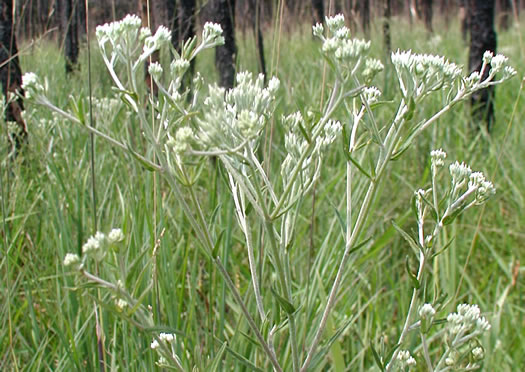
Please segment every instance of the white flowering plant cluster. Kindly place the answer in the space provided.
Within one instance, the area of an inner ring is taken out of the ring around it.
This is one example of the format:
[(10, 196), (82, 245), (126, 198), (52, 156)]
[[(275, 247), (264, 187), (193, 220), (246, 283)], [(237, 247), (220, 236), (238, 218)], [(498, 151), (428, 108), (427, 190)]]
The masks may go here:
[[(463, 213), (470, 208), (481, 205), (496, 193), (495, 186), (480, 172), (473, 172), (466, 164), (457, 162), (451, 163), (448, 168), (450, 180), (444, 188), (440, 183), (441, 173), (444, 169), (447, 155), (441, 148), (430, 152), (431, 186), (427, 189), (419, 189), (414, 193), (412, 209), (417, 223), (417, 237), (413, 237), (395, 224), (395, 227), (406, 241), (419, 261), (417, 275), (410, 273), (407, 263), (407, 272), (412, 281), (413, 291), (405, 321), (397, 345), (403, 345), (411, 330), (418, 329), (421, 340), (423, 358), (429, 371), (466, 370), (478, 370), (484, 354), (479, 352), (481, 343), (478, 337), (490, 329), (490, 325), (486, 319), (480, 315), (480, 308), (476, 305), (462, 304), (457, 307), (457, 313), (451, 313), (447, 318), (445, 345), (446, 349), (437, 362), (432, 362), (429, 347), (428, 336), (441, 321), (435, 317), (437, 312), (433, 304), (425, 302), (424, 294), (432, 292), (426, 288), (432, 283), (428, 279), (429, 263), (446, 250), (449, 244), (440, 245), (440, 234), (445, 226), (450, 224)], [(404, 350), (399, 349), (394, 351), (384, 370), (388, 371), (409, 366)]]
[[(483, 81), (475, 75), (464, 76), (460, 67), (440, 57), (397, 51), (391, 55), (401, 93), (394, 116), (387, 120), (379, 120), (375, 113), (381, 105), (381, 91), (371, 83), (384, 66), (380, 61), (368, 56), (371, 42), (351, 38), (343, 17), (339, 15), (313, 27), (313, 34), (322, 41), (320, 52), (334, 76), (328, 98), (318, 114), (313, 106), (275, 117), (281, 82), (273, 76), (266, 85), (263, 78), (244, 71), (237, 74), (235, 87), (226, 89), (213, 85), (206, 86), (199, 72), (194, 75), (191, 93), (182, 81), (193, 59), (202, 51), (225, 42), (219, 25), (205, 23), (201, 37), (188, 40), (178, 54), (169, 43), (170, 32), (162, 26), (153, 34), (135, 15), (97, 28), (97, 36), (103, 59), (119, 98), (129, 111), (128, 117), (138, 121), (143, 148), (133, 147), (132, 141), (90, 126), (79, 109), (70, 113), (47, 100), (45, 84), (33, 73), (24, 74), (23, 83), (27, 98), (78, 124), (129, 154), (144, 167), (161, 175), (183, 211), (202, 252), (221, 275), (263, 356), (243, 363), (252, 363), (254, 369), (301, 372), (311, 370), (323, 360), (334, 337), (321, 346), (347, 273), (351, 272), (359, 252), (368, 245), (363, 236), (376, 204), (374, 199), (390, 162), (408, 149), (418, 135), (473, 92), (507, 80), (515, 74), (503, 56), (485, 54), (483, 68), (491, 71)], [(451, 181), (443, 193), (438, 188), (438, 176), (444, 167), (446, 154), (440, 149), (431, 153), (432, 187), (415, 192), (414, 203), (418, 232), (417, 240), (398, 228), (419, 259), (419, 272), (412, 276), (414, 286), (412, 298), (398, 344), (402, 348), (410, 331), (418, 328), (422, 337), (423, 355), (431, 371), (463, 363), (464, 344), (472, 345), (480, 334), (466, 319), (473, 319), (473, 312), (462, 307), (449, 321), (457, 331), (449, 338), (443, 361), (433, 365), (427, 351), (425, 334), (433, 329), (436, 312), (431, 305), (422, 305), (427, 264), (438, 252), (438, 234), (464, 211), (487, 201), (495, 188), (480, 172), (473, 172), (464, 164), (454, 163), (449, 166)], [(297, 226), (302, 223), (299, 211), (301, 204), (322, 174), (322, 162), (335, 143), (341, 143), (346, 169), (344, 201), (346, 208), (340, 217), (344, 237), (342, 246), (333, 250), (334, 273), (323, 285), (327, 294), (315, 299), (316, 306), (307, 306), (296, 288), (306, 287), (292, 274), (301, 254), (296, 238)], [(249, 286), (255, 304), (251, 306), (232, 279), (217, 249), (222, 233), (209, 220), (217, 211), (207, 211), (197, 184), (208, 157), (216, 158), (230, 194), (248, 262)], [(109, 260), (108, 247), (117, 235), (97, 233), (84, 244), (82, 257), (68, 253), (63, 262), (84, 275), (88, 280), (112, 291), (116, 298), (116, 311), (125, 312), (143, 327), (154, 327), (152, 313), (124, 289), (117, 274), (105, 279), (86, 270), (87, 259), (100, 264)], [(172, 334), (160, 334), (150, 346), (159, 356), (158, 366), (186, 370), (193, 369), (190, 353), (175, 353), (180, 342)], [(279, 171), (272, 171), (269, 157), (260, 144), (271, 123), (281, 126), (283, 135), (277, 141), (285, 150), (276, 154)], [(419, 355), (399, 347), (384, 362), (379, 355), (376, 359), (383, 370), (413, 368)], [(148, 71), (159, 91), (146, 93), (141, 81), (142, 67), (155, 51), (170, 49), (174, 56), (168, 66), (160, 62), (149, 63)], [(415, 119), (421, 112), (417, 109), (433, 92), (443, 92), (444, 105), (430, 117)], [(318, 326), (309, 328), (296, 320), (308, 316)], [(476, 359), (483, 355), (474, 347), (470, 352)], [(125, 271), (116, 259), (110, 266)]]

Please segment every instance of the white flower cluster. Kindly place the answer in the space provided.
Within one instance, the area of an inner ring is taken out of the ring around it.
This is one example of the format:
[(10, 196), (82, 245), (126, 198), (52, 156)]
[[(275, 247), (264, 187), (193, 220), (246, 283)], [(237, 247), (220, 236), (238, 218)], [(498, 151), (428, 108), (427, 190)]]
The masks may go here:
[(183, 75), (187, 70), (190, 66), (190, 62), (188, 60), (181, 58), (176, 58), (171, 62), (170, 67), (170, 71), (173, 77), (179, 77)]
[(411, 97), (415, 99), (422, 97), (435, 90), (439, 90), (444, 86), (449, 86), (462, 76), (462, 69), (457, 65), (448, 61), (444, 57), (425, 54), (415, 54), (410, 51), (398, 51), (392, 53), (391, 58), (395, 68), (402, 93), (407, 98)]
[[(176, 336), (175, 334), (167, 333), (160, 333), (158, 339), (162, 342), (167, 344), (172, 343), (175, 339), (176, 341)], [(158, 349), (160, 345), (157, 339), (154, 339), (149, 347), (154, 350)]]
[(366, 87), (361, 94), (364, 101), (365, 101), (370, 105), (376, 103), (381, 95), (381, 91), (377, 88), (373, 86), (369, 87)]
[(365, 61), (365, 67), (363, 71), (363, 77), (367, 80), (365, 81), (369, 82), (380, 72), (384, 70), (384, 66), (380, 60), (372, 58), (370, 58)]
[(64, 260), (63, 262), (64, 266), (68, 266), (77, 267), (80, 263), (80, 258), (77, 254), (71, 253), (67, 253), (65, 256)]
[(463, 337), (468, 333), (480, 334), (490, 330), (491, 327), (489, 323), (481, 314), (479, 307), (477, 305), (463, 304), (457, 305), (457, 312), (449, 314), (447, 318), (449, 332), (454, 335), (456, 335), (456, 339)]
[(408, 350), (401, 350), (398, 354), (397, 356), (397, 360), (398, 364), (402, 369), (406, 367), (412, 367), (416, 365), (416, 360), (413, 358)]
[(44, 94), (45, 90), (44, 87), (39, 78), (35, 73), (31, 72), (26, 72), (22, 77), (22, 83), (21, 87), (25, 92), (25, 97), (29, 99), (36, 99)]
[(113, 228), (109, 233), (107, 236), (108, 243), (111, 244), (115, 244), (123, 241), (125, 237), (121, 229), (119, 228)]
[[(122, 230), (118, 228), (114, 228), (107, 235), (99, 231), (94, 235), (90, 237), (82, 247), (82, 253), (87, 256), (92, 258), (99, 262), (103, 260), (107, 252), (107, 248), (110, 247), (117, 249), (118, 243), (122, 242), (125, 238)], [(71, 253), (67, 253), (64, 259), (63, 264), (66, 266), (71, 266), (76, 268), (80, 267), (81, 261), (80, 257), (76, 254)]]
[(430, 154), (431, 154), (431, 165), (435, 168), (441, 167), (444, 166), (444, 161), (446, 158), (447, 154), (441, 149), (437, 149), (439, 150), (432, 150)]
[(136, 15), (132, 15), (128, 14), (121, 20), (97, 26), (96, 31), (96, 35), (100, 46), (103, 47), (108, 41), (112, 46), (113, 48), (117, 48), (122, 42), (131, 43), (135, 41), (138, 35), (142, 22), (140, 18)]
[(419, 312), (420, 317), (424, 319), (428, 319), (433, 318), (436, 312), (432, 305), (428, 303), (426, 303), (420, 307)]
[(207, 149), (231, 150), (243, 144), (255, 141), (273, 110), (276, 90), (279, 86), (279, 81), (273, 77), (267, 88), (264, 88), (264, 77), (261, 73), (255, 80), (250, 72), (242, 72), (237, 74), (236, 79), (237, 84), (234, 88), (227, 90), (216, 85), (209, 88), (209, 95), (204, 101), (204, 118), (199, 121), (199, 129), (198, 138)]
[(163, 69), (160, 63), (156, 61), (151, 63), (150, 63), (148, 67), (148, 72), (156, 82), (160, 81), (161, 77), (162, 79)]
[(168, 140), (166, 144), (171, 149), (177, 154), (182, 154), (188, 150), (194, 137), (194, 134), (192, 129), (188, 127), (183, 127), (178, 129), (176, 133), (174, 138), (168, 135)]
[(95, 235), (90, 237), (87, 241), (82, 247), (82, 252), (87, 255), (93, 258), (98, 262), (102, 261), (105, 256), (106, 252), (105, 245), (106, 247), (106, 238), (105, 234), (101, 232), (97, 232)]
[(224, 44), (224, 38), (222, 35), (223, 31), (221, 26), (219, 24), (210, 22), (206, 22), (204, 26), (202, 36), (203, 44), (207, 47), (211, 47)]
[[(469, 166), (463, 163), (456, 162), (451, 164), (449, 168), (452, 179), (452, 198), (457, 197), (460, 202), (464, 203), (469, 195), (474, 194), (475, 198), (474, 204), (482, 204), (489, 198), (494, 195), (496, 191), (492, 182), (486, 180), (482, 172), (472, 172)], [(461, 190), (464, 190), (465, 186), (467, 186), (467, 188), (463, 195), (459, 196)]]
[[(151, 349), (156, 351), (159, 355), (159, 360), (155, 363), (160, 367), (170, 367), (168, 360), (174, 360), (180, 367), (180, 358), (176, 355), (174, 345), (177, 339), (175, 334), (167, 333), (160, 333), (157, 340), (157, 337), (151, 342), (150, 347)], [(161, 345), (165, 347), (161, 348)], [(170, 354), (168, 354), (168, 349)]]
[[(345, 25), (344, 16), (340, 14), (330, 17), (326, 17), (326, 23), (328, 27), (328, 35), (324, 37), (324, 27), (320, 24), (313, 25), (313, 32), (314, 36), (319, 37), (323, 42), (322, 51), (325, 56), (334, 60), (337, 67), (347, 69), (353, 73), (360, 67), (361, 61), (365, 60), (367, 54), (370, 48), (370, 41), (355, 39), (350, 39), (350, 31)], [(379, 71), (383, 69), (382, 65), (378, 60), (374, 60), (365, 67), (366, 75), (366, 79), (369, 79)]]
[(311, 151), (303, 160), (300, 172), (302, 176), (296, 180), (304, 191), (318, 175), (320, 162), (323, 154), (327, 147), (337, 139), (342, 130), (342, 126), (339, 121), (329, 120), (319, 129), (315, 138), (315, 145), (308, 150), (311, 139), (305, 138), (305, 131), (308, 131), (308, 127), (303, 117), (299, 111), (283, 118), (283, 125), (286, 129), (286, 133), (284, 139), (284, 144), (286, 152), (286, 156), (281, 165), (281, 175), (285, 183), (287, 183), (294, 169), (307, 151)]
[(143, 53), (139, 59), (144, 60), (150, 56), (154, 52), (160, 49), (164, 46), (170, 43), (171, 39), (171, 33), (166, 27), (161, 25), (158, 28), (155, 34), (151, 36), (146, 37), (144, 41)]
[(427, 303), (425, 303), (425, 304), (421, 306), (419, 310), (419, 314), (421, 322), (421, 330), (424, 334), (425, 333), (429, 330), (432, 325), (436, 311), (431, 304)]
[[(141, 28), (142, 22), (138, 16), (134, 15), (127, 15), (122, 20), (104, 24), (97, 27), (96, 34), (99, 45), (105, 58), (107, 58), (106, 53), (106, 46), (109, 42), (112, 48), (111, 53), (110, 64), (114, 63), (115, 59), (125, 62), (135, 58), (142, 48), (142, 53), (138, 59), (138, 63), (144, 61), (153, 53), (171, 42), (171, 32), (164, 26), (159, 26), (154, 35), (152, 35), (151, 30), (147, 28)], [(136, 62), (133, 67), (136, 68)]]

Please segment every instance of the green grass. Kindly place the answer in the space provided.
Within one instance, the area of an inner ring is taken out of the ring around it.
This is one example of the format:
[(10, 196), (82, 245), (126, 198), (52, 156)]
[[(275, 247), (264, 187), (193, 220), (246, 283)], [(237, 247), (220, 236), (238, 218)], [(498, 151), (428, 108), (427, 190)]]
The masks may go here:
[[(442, 147), (451, 159), (463, 160), (488, 175), (499, 191), (483, 210), (469, 211), (445, 232), (454, 242), (434, 267), (436, 284), (452, 303), (477, 302), (494, 326), (485, 343), (487, 358), (483, 370), (514, 371), (525, 367), (525, 333), (523, 287), (523, 273), (525, 230), (525, 167), (525, 131), (522, 125), (525, 107), (519, 97), (524, 61), (517, 34), (524, 30), (517, 28), (499, 34), (499, 49), (507, 55), (519, 76), (496, 90), (497, 123), (490, 137), (470, 133), (466, 107), (457, 107), (434, 126), (391, 167), (377, 196), (375, 213), (369, 220), (365, 235), (373, 240), (350, 267), (324, 339), (328, 339), (344, 321), (354, 319), (315, 370), (360, 371), (373, 369), (374, 361), (370, 345), (383, 354), (396, 343), (410, 300), (411, 286), (405, 270), (405, 258), (411, 251), (391, 226), (392, 219), (409, 231), (415, 228), (415, 221), (407, 212), (414, 189), (430, 184), (428, 154), (431, 149)], [(15, 163), (2, 162), (2, 185), (5, 210), (0, 269), (0, 370), (94, 370), (98, 369), (94, 305), (99, 304), (107, 363), (117, 370), (155, 370), (156, 354), (148, 348), (156, 329), (140, 329), (116, 310), (111, 293), (85, 285), (61, 265), (66, 252), (81, 252), (82, 245), (93, 232), (89, 132), (62, 119), (54, 120), (47, 110), (27, 104), (30, 145)], [(201, 255), (194, 233), (166, 183), (102, 140), (96, 139), (95, 167), (97, 200), (96, 223), (106, 233), (113, 227), (122, 227), (128, 238), (120, 253), (125, 287), (138, 297), (152, 283), (142, 302), (152, 306), (152, 318), (162, 329), (179, 334), (189, 371), (194, 364), (202, 371), (227, 340), (227, 348), (220, 371), (248, 371), (252, 363), (269, 370), (263, 353), (215, 267)], [(339, 151), (332, 151), (325, 161), (314, 199), (309, 195), (301, 206), (293, 254), (294, 299), (301, 307), (301, 331), (313, 329), (318, 318), (310, 316), (321, 308), (342, 252), (343, 238), (336, 210), (344, 211), (344, 160)], [(306, 27), (294, 33), (282, 35), (278, 67), (272, 51), (271, 32), (266, 37), (267, 65), (280, 76), (282, 89), (276, 117), (309, 106), (319, 107), (324, 68), (317, 44)], [(243, 236), (236, 223), (231, 197), (218, 167), (207, 166), (196, 187), (216, 236), (221, 235), (219, 254), (251, 310), (255, 309)], [(62, 58), (54, 45), (41, 41), (20, 57), (23, 71), (34, 71), (47, 79), (50, 100), (65, 108), (71, 97), (87, 97), (86, 52), (81, 55), (82, 72), (66, 78)], [(466, 63), (467, 51), (454, 24), (428, 39), (419, 24), (409, 31), (394, 19), (392, 47), (441, 54), (459, 63)], [(110, 84), (97, 50), (92, 52), (94, 96), (112, 96)], [(137, 121), (121, 112), (95, 116), (97, 128), (124, 137), (122, 120)], [(256, 71), (252, 37), (239, 38), (239, 67)], [(278, 173), (283, 131), (277, 118), (274, 125), (271, 169)], [(201, 55), (197, 66), (208, 82), (214, 81), (213, 51)], [(286, 336), (275, 338), (280, 359), (291, 365)], [(382, 58), (379, 24), (373, 30), (373, 55)], [(377, 82), (391, 100), (394, 84), (389, 74)], [(418, 111), (421, 118), (440, 106), (439, 96)], [(268, 292), (264, 304), (269, 308), (278, 306)], [(102, 269), (101, 276), (111, 280), (112, 271)], [(8, 144), (2, 135), (3, 155)], [(140, 139), (140, 127), (132, 130)], [(324, 101), (330, 88), (324, 87)], [(383, 110), (385, 116), (396, 107)], [(344, 121), (344, 112), (335, 114)], [(157, 243), (156, 257), (151, 256)], [(456, 297), (458, 283), (463, 283)], [(158, 267), (154, 276), (153, 261)]]

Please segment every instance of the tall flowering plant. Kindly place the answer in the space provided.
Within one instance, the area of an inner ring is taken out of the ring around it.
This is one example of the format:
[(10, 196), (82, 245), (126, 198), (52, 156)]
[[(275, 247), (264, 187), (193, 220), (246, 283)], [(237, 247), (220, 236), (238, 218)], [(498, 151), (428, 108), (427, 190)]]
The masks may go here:
[[(482, 70), (464, 77), (461, 67), (441, 57), (402, 51), (392, 53), (391, 59), (395, 69), (400, 95), (394, 115), (388, 120), (379, 120), (376, 114), (382, 104), (380, 90), (372, 85), (374, 78), (384, 67), (379, 60), (369, 57), (370, 42), (351, 38), (342, 15), (326, 18), (326, 26), (317, 23), (312, 32), (321, 42), (320, 53), (333, 72), (334, 79), (328, 99), (319, 115), (311, 115), (308, 108), (275, 118), (275, 109), (281, 82), (273, 76), (265, 86), (263, 77), (244, 72), (237, 74), (235, 87), (229, 90), (211, 84), (205, 89), (203, 76), (195, 74), (191, 95), (181, 82), (192, 60), (202, 51), (225, 42), (219, 25), (206, 23), (201, 38), (187, 41), (168, 66), (158, 62), (149, 64), (149, 72), (158, 88), (158, 96), (141, 94), (139, 75), (145, 62), (154, 51), (170, 48), (168, 30), (161, 26), (154, 34), (134, 16), (97, 28), (97, 37), (104, 62), (115, 87), (116, 93), (132, 116), (138, 119), (146, 149), (134, 148), (131, 142), (90, 126), (81, 112), (62, 110), (46, 98), (46, 85), (33, 73), (25, 74), (23, 84), (27, 98), (50, 109), (108, 141), (166, 180), (190, 224), (205, 258), (212, 262), (224, 280), (265, 357), (251, 362), (278, 371), (307, 372), (325, 355), (327, 349), (319, 347), (339, 296), (344, 274), (349, 271), (367, 241), (362, 236), (375, 206), (373, 202), (390, 162), (400, 157), (423, 131), (475, 91), (503, 82), (516, 74), (504, 56), (485, 53)], [(438, 324), (436, 304), (426, 302), (423, 295), (428, 261), (440, 252), (438, 234), (465, 210), (485, 202), (496, 191), (480, 172), (473, 172), (463, 162), (449, 165), (451, 181), (443, 192), (439, 187), (438, 177), (447, 156), (441, 149), (431, 152), (432, 187), (415, 191), (413, 208), (418, 228), (417, 238), (397, 228), (419, 260), (418, 274), (411, 274), (414, 289), (396, 349), (384, 356), (373, 353), (382, 371), (411, 368), (417, 361), (405, 347), (408, 332), (419, 329), (425, 363), (430, 371), (444, 371), (458, 365), (471, 370), (484, 355), (481, 346), (472, 343), (490, 327), (476, 306), (462, 305), (447, 318), (447, 347), (440, 359), (433, 362), (428, 351), (428, 334)], [(344, 246), (331, 252), (337, 265), (335, 277), (322, 283), (329, 291), (313, 309), (305, 306), (296, 289), (304, 287), (293, 275), (293, 267), (300, 260), (294, 247), (301, 203), (321, 176), (322, 162), (337, 140), (342, 145), (346, 171), (345, 212), (341, 218), (344, 228)], [(255, 309), (251, 309), (215, 250), (220, 237), (209, 223), (194, 185), (201, 173), (195, 165), (210, 156), (218, 159), (224, 172), (224, 179), (233, 201), (235, 218), (244, 239)], [(119, 246), (125, 237), (121, 230), (113, 230), (107, 234), (97, 233), (85, 243), (82, 257), (69, 253), (63, 261), (83, 278), (113, 292), (117, 307), (141, 325), (151, 327), (155, 325), (150, 310), (135, 299), (118, 278)], [(161, 333), (151, 342), (151, 349), (159, 355), (158, 365), (183, 370), (192, 368), (188, 352), (174, 334)], [(270, 173), (258, 149), (266, 126), (273, 120), (279, 121), (284, 129), (279, 172)], [(415, 119), (419, 112), (416, 108), (437, 91), (445, 98), (443, 106), (430, 117)], [(115, 270), (112, 281), (94, 274), (90, 266), (109, 262)], [(308, 330), (296, 320), (308, 311), (317, 326)], [(256, 226), (261, 228), (265, 239), (254, 240)], [(277, 337), (285, 347), (275, 348)], [(356, 181), (360, 186), (360, 193), (355, 192)], [(486, 68), (490, 73), (483, 79)]]

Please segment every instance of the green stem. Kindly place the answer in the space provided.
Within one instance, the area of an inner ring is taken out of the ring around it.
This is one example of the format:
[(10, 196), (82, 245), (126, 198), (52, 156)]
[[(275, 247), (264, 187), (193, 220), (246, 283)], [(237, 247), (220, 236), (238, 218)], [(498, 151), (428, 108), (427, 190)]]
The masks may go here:
[[(270, 244), (272, 250), (272, 254), (274, 258), (274, 262), (280, 283), (281, 291), (289, 303), (293, 304), (291, 285), (286, 279), (286, 275), (285, 271), (277, 243), (277, 238), (271, 220), (267, 218), (265, 222), (265, 228), (269, 236)], [(299, 356), (297, 342), (297, 337), (294, 314), (287, 313), (290, 332), (290, 338), (292, 350), (293, 368), (294, 371), (299, 371)]]
[(268, 356), (275, 370), (279, 372), (282, 372), (282, 369), (274, 354), (271, 350), (269, 346), (260, 332), (255, 322), (251, 316), (242, 299), (238, 291), (226, 270), (222, 264), (219, 257), (214, 259), (215, 263), (222, 275), (227, 285), (230, 289), (235, 299), (239, 305), (250, 327), (261, 344), (261, 345)]
[[(350, 252), (359, 237), (367, 219), (370, 214), (370, 209), (380, 180), (394, 150), (397, 139), (405, 122), (403, 116), (407, 106), (402, 102), (400, 105), (392, 126), (398, 125), (397, 130), (395, 130), (392, 139), (388, 142), (384, 158), (380, 158), (376, 167), (376, 177), (371, 180), (351, 234), (347, 230), (347, 236), (344, 253), (339, 265), (335, 280), (332, 285), (329, 296), (318, 327), (311, 345), (307, 352), (307, 356), (301, 368), (301, 372), (305, 372), (312, 360), (315, 352), (320, 341), (330, 314), (335, 304), (339, 288), (344, 274), (347, 270), (346, 265), (350, 257)], [(351, 189), (348, 185), (351, 179), (351, 169), (347, 176), (347, 184), (349, 195), (351, 204)]]

